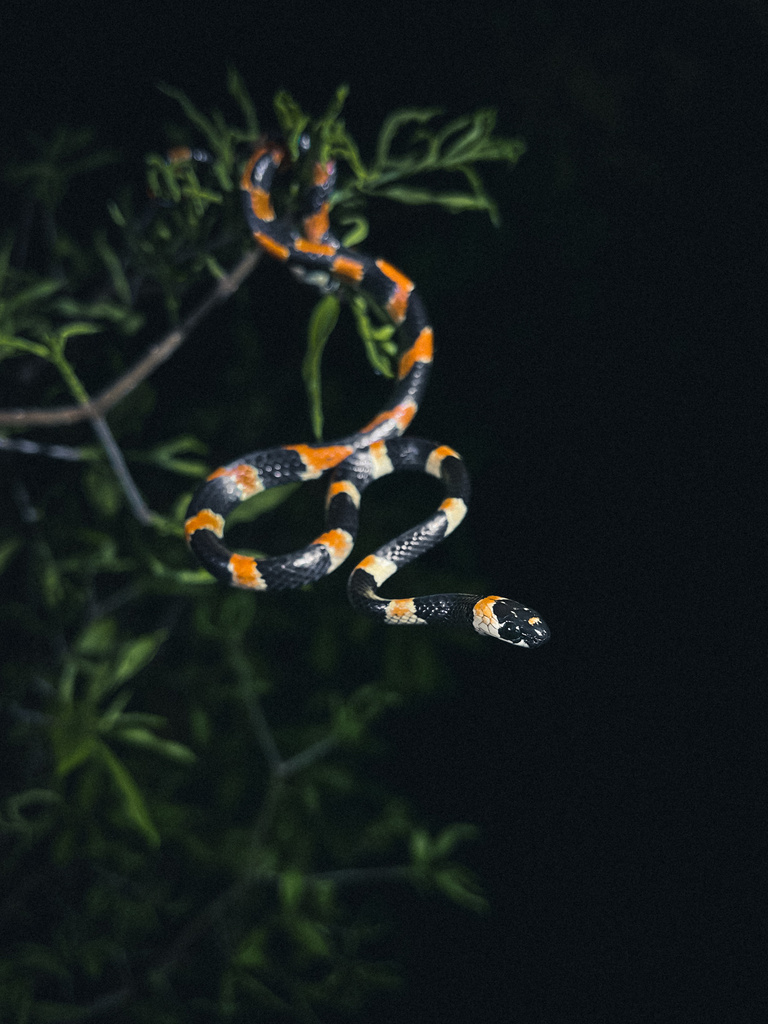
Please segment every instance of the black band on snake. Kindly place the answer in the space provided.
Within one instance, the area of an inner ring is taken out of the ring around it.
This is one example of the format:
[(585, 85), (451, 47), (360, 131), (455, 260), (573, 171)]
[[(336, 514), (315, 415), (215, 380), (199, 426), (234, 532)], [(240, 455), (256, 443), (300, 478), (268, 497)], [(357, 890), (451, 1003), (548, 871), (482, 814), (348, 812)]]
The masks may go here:
[[(395, 386), (386, 406), (359, 431), (331, 442), (284, 445), (251, 453), (215, 471), (195, 493), (186, 514), (185, 533), (193, 554), (210, 573), (230, 586), (263, 591), (297, 588), (330, 574), (350, 553), (355, 542), (361, 494), (372, 481), (399, 470), (423, 472), (443, 480), (447, 496), (432, 516), (363, 559), (349, 575), (348, 596), (354, 608), (394, 625), (465, 623), (478, 632), (529, 649), (548, 641), (549, 629), (535, 611), (505, 597), (447, 594), (395, 599), (380, 596), (378, 590), (389, 577), (440, 542), (460, 524), (467, 511), (469, 480), (460, 456), (450, 448), (420, 439), (401, 437), (415, 415), (426, 388), (433, 359), (433, 333), (424, 304), (407, 277), (388, 263), (340, 245), (329, 229), (329, 199), (335, 183), (335, 164), (315, 164), (300, 229), (290, 216), (276, 217), (271, 195), (274, 176), (287, 155), (280, 143), (261, 142), (246, 164), (240, 184), (246, 218), (255, 239), (265, 252), (288, 266), (309, 283), (325, 286), (329, 281), (365, 293), (397, 325), (402, 340)], [(314, 479), (332, 470), (326, 505), (326, 531), (308, 546), (291, 554), (257, 559), (229, 551), (222, 542), (226, 517), (241, 501), (272, 487)]]

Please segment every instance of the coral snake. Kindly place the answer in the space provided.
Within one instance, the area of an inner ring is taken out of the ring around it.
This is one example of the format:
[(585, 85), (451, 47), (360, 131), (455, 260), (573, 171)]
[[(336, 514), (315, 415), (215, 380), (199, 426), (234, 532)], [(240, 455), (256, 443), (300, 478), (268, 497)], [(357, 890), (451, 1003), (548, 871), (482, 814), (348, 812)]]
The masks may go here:
[[(460, 456), (450, 447), (402, 435), (414, 418), (428, 382), (433, 356), (433, 333), (424, 304), (408, 278), (392, 265), (341, 245), (329, 230), (329, 202), (335, 183), (335, 163), (312, 165), (312, 185), (305, 190), (303, 215), (299, 226), (291, 215), (276, 216), (271, 190), (277, 169), (289, 160), (282, 144), (262, 140), (248, 160), (240, 184), (246, 219), (255, 239), (266, 253), (283, 263), (306, 282), (326, 289), (337, 285), (362, 291), (397, 326), (402, 340), (394, 389), (384, 409), (356, 432), (330, 442), (291, 444), (253, 452), (213, 472), (195, 493), (186, 514), (185, 531), (190, 549), (208, 572), (228, 585), (260, 591), (296, 588), (318, 580), (338, 567), (350, 555), (357, 532), (361, 495), (371, 482), (398, 470), (424, 472), (442, 480), (446, 496), (435, 513), (363, 559), (350, 574), (347, 590), (352, 606), (391, 625), (465, 623), (478, 632), (526, 648), (538, 647), (549, 638), (548, 628), (535, 611), (505, 597), (446, 594), (392, 599), (380, 596), (377, 589), (398, 570), (438, 544), (460, 524), (467, 511), (469, 479)], [(326, 531), (303, 549), (283, 556), (256, 558), (229, 551), (222, 542), (226, 517), (240, 502), (269, 488), (314, 479), (332, 470), (326, 502)]]

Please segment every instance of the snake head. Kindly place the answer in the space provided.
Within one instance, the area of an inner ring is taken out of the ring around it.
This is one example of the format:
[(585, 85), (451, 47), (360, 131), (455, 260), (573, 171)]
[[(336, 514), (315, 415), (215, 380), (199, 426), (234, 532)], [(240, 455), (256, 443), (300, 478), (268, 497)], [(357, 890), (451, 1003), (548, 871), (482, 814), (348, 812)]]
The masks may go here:
[(473, 610), (473, 625), (477, 632), (526, 648), (536, 648), (547, 642), (551, 636), (546, 624), (535, 611), (510, 599), (491, 595), (478, 601)]

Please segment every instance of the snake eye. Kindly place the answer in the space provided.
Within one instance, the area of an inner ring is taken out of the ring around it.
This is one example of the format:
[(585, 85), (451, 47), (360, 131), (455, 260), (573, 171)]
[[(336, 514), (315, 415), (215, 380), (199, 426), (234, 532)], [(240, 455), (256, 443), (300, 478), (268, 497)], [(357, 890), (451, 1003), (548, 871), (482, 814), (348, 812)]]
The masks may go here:
[(540, 646), (548, 641), (550, 637), (550, 632), (545, 622), (532, 610), (510, 599), (500, 598), (494, 604), (493, 611), (498, 621), (498, 638), (505, 641), (521, 647), (532, 648)]

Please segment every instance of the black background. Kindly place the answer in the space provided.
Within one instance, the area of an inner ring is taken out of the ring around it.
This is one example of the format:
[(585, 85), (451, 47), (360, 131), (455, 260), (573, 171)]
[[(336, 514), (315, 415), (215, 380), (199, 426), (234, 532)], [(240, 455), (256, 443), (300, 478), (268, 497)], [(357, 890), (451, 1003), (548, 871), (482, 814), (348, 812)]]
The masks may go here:
[(419, 433), (457, 446), (472, 468), (475, 493), (468, 525), (480, 574), (540, 610), (554, 631), (551, 646), (531, 655), (488, 643), (457, 655), (458, 686), (451, 698), (396, 726), (404, 752), (401, 783), (439, 818), (477, 822), (485, 838), (471, 856), (493, 904), (489, 918), (478, 919), (434, 903), (406, 955), (411, 985), (403, 1010), (414, 1020), (597, 1021), (765, 1020), (765, 776), (764, 430), (765, 178), (766, 7), (757, 0), (695, 4), (422, 4), (306, 5), (137, 3), (71, 8), (27, 0), (6, 5), (1, 79), (7, 153), (22, 151), (25, 132), (87, 124), (139, 174), (144, 151), (163, 148), (162, 127), (177, 111), (154, 87), (159, 79), (184, 89), (203, 108), (224, 103), (226, 65), (238, 67), (263, 114), (279, 85), (317, 114), (341, 80), (351, 83), (346, 122), (365, 147), (388, 111), (399, 106), (440, 106), (453, 115), (485, 105), (498, 108), (500, 132), (524, 134), (530, 150), (516, 170), (486, 175), (504, 218), (499, 234), (483, 221), (397, 209), (374, 225), (378, 248), (417, 280), (433, 315), (439, 349), (434, 382), (418, 418)]

